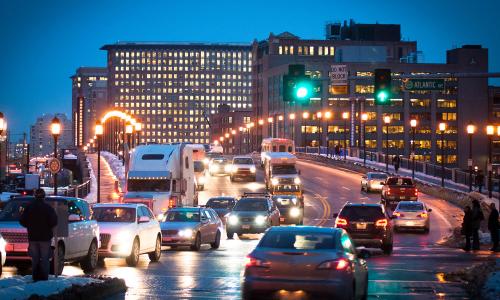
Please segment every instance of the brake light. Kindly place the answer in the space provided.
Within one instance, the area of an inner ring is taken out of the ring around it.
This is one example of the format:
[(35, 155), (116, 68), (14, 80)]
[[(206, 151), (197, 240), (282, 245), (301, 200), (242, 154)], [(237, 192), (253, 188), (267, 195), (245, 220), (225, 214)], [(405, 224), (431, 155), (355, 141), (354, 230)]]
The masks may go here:
[(391, 194), (391, 190), (389, 187), (387, 190), (387, 195), (390, 195)]
[(349, 268), (350, 264), (348, 260), (344, 259), (337, 259), (339, 260), (327, 261), (326, 261), (320, 264), (317, 268), (318, 269), (323, 269), (323, 270), (327, 269), (334, 270), (345, 270)]
[(393, 216), (398, 217), (404, 217), (404, 214), (403, 214), (399, 212), (395, 212), (394, 211)]
[(417, 196), (418, 196), (418, 189), (415, 189), (415, 191), (414, 195)]
[(267, 268), (269, 267), (269, 263), (263, 260), (255, 258), (255, 257), (248, 255), (247, 254), (244, 261), (245, 267), (254, 267)]
[(381, 220), (377, 220), (375, 224), (378, 227), (384, 227), (388, 225), (388, 223), (387, 219), (379, 219)]
[(176, 196), (172, 196), (172, 198), (171, 196), (168, 203), (168, 207), (171, 208), (176, 207), (177, 202), (177, 198)]
[(346, 219), (341, 218), (337, 218), (335, 222), (336, 226), (347, 226), (348, 223)]
[(428, 216), (428, 214), (424, 212), (425, 213), (420, 213), (418, 216), (421, 218), (427, 218)]

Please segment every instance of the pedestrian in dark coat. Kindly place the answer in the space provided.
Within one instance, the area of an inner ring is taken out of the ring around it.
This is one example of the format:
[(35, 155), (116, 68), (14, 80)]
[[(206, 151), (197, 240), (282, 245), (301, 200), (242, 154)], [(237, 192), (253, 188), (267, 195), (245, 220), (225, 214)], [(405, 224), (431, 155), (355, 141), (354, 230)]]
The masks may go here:
[(476, 176), (476, 185), (478, 188), (479, 193), (482, 193), (482, 188), (484, 180), (484, 176), (481, 170), (479, 170), (477, 175)]
[(496, 208), (494, 203), (490, 203), (491, 212), (488, 219), (488, 231), (489, 229), (491, 236), (492, 246), (493, 247), (489, 250), (497, 252), (500, 251), (499, 244), (499, 231), (500, 227), (499, 220), (499, 213), (497, 209)]
[(472, 202), (473, 205), (472, 210), (472, 240), (473, 238), (472, 246), (472, 250), (479, 250), (480, 246), (479, 237), (479, 231), (481, 223), (484, 219), (484, 216), (481, 209), (480, 204), (478, 200), (474, 199)]
[(465, 236), (466, 242), (464, 249), (466, 251), (470, 251), (471, 247), (472, 226), (472, 211), (470, 206), (466, 206), (464, 210), (464, 216), (462, 224), (462, 228), (461, 233)]
[(393, 164), (395, 169), (396, 174), (398, 172), (400, 165), (400, 159), (399, 155), (395, 155), (397, 156), (394, 156), (393, 160)]
[(35, 200), (26, 207), (20, 218), (20, 224), (27, 228), (29, 244), (28, 252), (32, 259), (32, 277), (34, 281), (48, 280), (49, 271), (50, 269), (51, 245), (51, 241), (53, 237), (53, 229), (57, 224), (57, 216), (55, 210), (45, 202), (45, 193), (43, 189), (39, 189), (35, 191)]

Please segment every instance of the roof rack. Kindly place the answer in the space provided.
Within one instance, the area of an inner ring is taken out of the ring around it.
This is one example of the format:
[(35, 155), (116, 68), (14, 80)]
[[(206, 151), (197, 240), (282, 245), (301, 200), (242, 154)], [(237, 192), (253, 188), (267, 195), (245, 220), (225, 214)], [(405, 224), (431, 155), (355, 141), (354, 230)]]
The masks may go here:
[(242, 196), (243, 197), (260, 197), (258, 196), (263, 197), (261, 196), (266, 197), (270, 197), (270, 194), (267, 192), (244, 192)]

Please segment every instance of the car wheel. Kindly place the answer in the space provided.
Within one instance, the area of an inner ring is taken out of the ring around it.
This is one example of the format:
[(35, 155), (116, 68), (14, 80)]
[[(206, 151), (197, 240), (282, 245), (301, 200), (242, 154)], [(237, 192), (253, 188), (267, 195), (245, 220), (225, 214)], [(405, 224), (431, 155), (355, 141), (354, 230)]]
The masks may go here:
[(158, 262), (161, 256), (161, 240), (160, 236), (157, 236), (156, 242), (155, 251), (148, 253), (149, 259), (153, 262)]
[(243, 300), (254, 300), (259, 298), (258, 296), (253, 293), (249, 291), (244, 291), (242, 297)]
[(99, 255), (98, 259), (97, 264), (99, 267), (104, 267), (105, 265), (105, 259), (104, 257), (100, 257)]
[(234, 232), (228, 231), (226, 231), (227, 237), (227, 239), (233, 239)]
[[(64, 246), (60, 244), (58, 246), (58, 266), (57, 275), (61, 275), (63, 271), (64, 267), (64, 261), (65, 263), (64, 256), (65, 253)], [(54, 273), (55, 268), (54, 263), (54, 259), (52, 259), (50, 266), (50, 274), (55, 275), (55, 271)]]
[(210, 244), (211, 248), (214, 249), (218, 249), (220, 245), (221, 236), (220, 231), (217, 231), (216, 236), (214, 242)]
[(84, 260), (80, 262), (80, 265), (84, 273), (89, 273), (95, 270), (97, 266), (98, 262), (98, 253), (97, 244), (95, 240), (91, 242), (87, 255), (84, 259)]
[(393, 244), (383, 244), (381, 248), (384, 254), (388, 255), (392, 254), (393, 250)]
[(191, 250), (195, 251), (199, 251), (201, 247), (201, 234), (198, 232), (196, 235), (194, 244), (191, 247), (190, 245)]
[(130, 255), (126, 258), (126, 262), (128, 266), (134, 267), (137, 266), (139, 260), (140, 252), (140, 243), (138, 239), (139, 238), (135, 238), (133, 243)]

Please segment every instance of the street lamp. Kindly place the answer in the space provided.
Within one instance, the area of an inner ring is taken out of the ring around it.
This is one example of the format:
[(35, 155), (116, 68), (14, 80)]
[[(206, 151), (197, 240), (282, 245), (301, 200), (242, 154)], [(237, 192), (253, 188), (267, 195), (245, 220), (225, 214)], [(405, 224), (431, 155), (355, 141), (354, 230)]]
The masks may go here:
[(309, 117), (309, 112), (306, 111), (302, 113), (302, 117), (301, 132), (302, 134), (302, 127), (304, 127), (303, 136), (303, 143), (304, 147), (307, 147), (307, 131), (306, 127), (308, 126), (304, 126), (305, 122)]
[(239, 154), (243, 153), (242, 152), (242, 145), (243, 135), (244, 127), (240, 126), (239, 128), (239, 132), (243, 133), (239, 136)]
[(361, 119), (363, 127), (363, 165), (366, 166), (366, 123), (368, 119), (368, 114), (366, 113), (362, 113), (361, 115)]
[(492, 137), (494, 133), (494, 126), (490, 125), (489, 124), (486, 128), (488, 139), (489, 140), (488, 145), (488, 167), (487, 165), (488, 173), (488, 192), (489, 198), (492, 198)]
[(296, 116), (295, 113), (291, 113), (290, 115), (289, 113), (289, 119), (291, 120), (292, 126), (291, 135), (291, 139), (294, 140), (295, 126), (295, 120)]
[(473, 191), (472, 190), (472, 177), (473, 171), (472, 167), (473, 163), (472, 156), (472, 137), (475, 132), (476, 129), (474, 125), (473, 124), (469, 124), (468, 126), (467, 124), (467, 133), (469, 137), (469, 157), (468, 161), (469, 175), (469, 192)]
[(321, 141), (321, 119), (323, 115), (324, 114), (320, 111), (319, 110), (316, 114), (316, 116), (318, 123), (317, 129), (318, 135), (318, 155), (320, 155)]
[(391, 121), (391, 117), (389, 115), (385, 115), (387, 116), (384, 116), (383, 120), (386, 127), (386, 149), (385, 154), (386, 172), (390, 171), (388, 166), (389, 162), (388, 156), (390, 155), (388, 153), (389, 145), (388, 141), (389, 137), (389, 125)]
[[(274, 137), (274, 128), (273, 124), (274, 118), (272, 117), (268, 117), (267, 122), (268, 120), (269, 127), (268, 125), (269, 132), (270, 130), (271, 137)], [(247, 128), (249, 128), (248, 125)]]
[(326, 135), (326, 142), (327, 152), (327, 156), (330, 155), (330, 150), (329, 152), (330, 147), (329, 142), (329, 136), (328, 138), (329, 132), (328, 128), (329, 130), (328, 120), (332, 118), (332, 112), (330, 111), (325, 111), (323, 117), (325, 119)]
[(128, 123), (127, 123), (125, 128), (125, 132), (127, 136), (127, 145), (130, 152), (131, 142), (131, 137), (133, 133), (134, 127), (132, 124)]
[(416, 119), (412, 119), (411, 121), (410, 119), (410, 125), (412, 129), (412, 144), (411, 142), (412, 150), (411, 148), (412, 154), (411, 153), (412, 160), (412, 177), (414, 180), (415, 176), (415, 136), (416, 132), (417, 120)]
[[(54, 139), (54, 159), (57, 159), (57, 147), (58, 137), (60, 136), (61, 130), (61, 125), (60, 120), (56, 117), (55, 116), (52, 120), (51, 127), (51, 132)], [(57, 173), (53, 173), (54, 185), (54, 195), (57, 196)]]
[(1, 149), (2, 143), (1, 139), (4, 129), (5, 131), (5, 124), (4, 115), (1, 111), (0, 113), (0, 182), (2, 182), (4, 178), (5, 165), (1, 162), (3, 162), (2, 147)]
[(284, 133), (283, 134), (281, 137), (284, 137), (285, 127), (285, 126), (284, 122), (283, 123), (283, 131), (280, 130), (280, 125), (281, 127), (280, 122), (285, 121), (284, 120), (284, 119), (283, 115), (279, 115), (278, 117), (277, 128), (277, 136), (279, 139), (280, 135), (280, 133)]
[(441, 134), (441, 186), (444, 187), (444, 175), (445, 177), (444, 170), (444, 164), (445, 160), (444, 155), (444, 135), (446, 128), (446, 123), (442, 122), (440, 123), (439, 124), (439, 130)]
[(97, 145), (97, 161), (98, 165), (97, 172), (97, 203), (100, 203), (100, 174), (101, 166), (100, 160), (101, 153), (100, 155), (101, 149), (102, 137), (104, 129), (102, 124), (98, 121), (95, 126), (95, 134)]
[(347, 121), (349, 117), (349, 113), (347, 112), (343, 112), (342, 114), (342, 118), (344, 121), (344, 130), (343, 134), (344, 142), (344, 160), (346, 160), (347, 150), (347, 131), (346, 133), (347, 127)]

